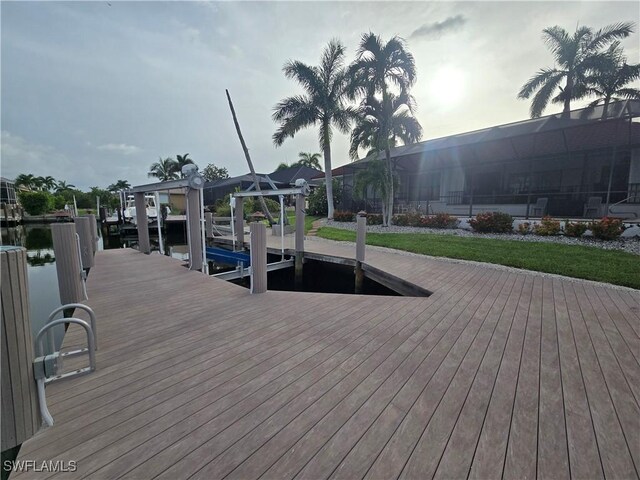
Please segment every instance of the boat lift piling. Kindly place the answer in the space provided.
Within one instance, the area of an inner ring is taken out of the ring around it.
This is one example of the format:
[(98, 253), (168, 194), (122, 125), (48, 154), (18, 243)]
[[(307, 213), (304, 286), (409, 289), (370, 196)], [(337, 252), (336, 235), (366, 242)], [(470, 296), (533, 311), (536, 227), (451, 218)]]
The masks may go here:
[(305, 196), (300, 193), (296, 194), (295, 209), (295, 283), (295, 287), (298, 291), (302, 288), (303, 280), (304, 239), (305, 229)]
[(365, 259), (366, 229), (366, 212), (360, 211), (357, 215), (356, 251), (355, 280), (355, 293), (360, 295), (363, 291), (364, 273), (362, 266)]

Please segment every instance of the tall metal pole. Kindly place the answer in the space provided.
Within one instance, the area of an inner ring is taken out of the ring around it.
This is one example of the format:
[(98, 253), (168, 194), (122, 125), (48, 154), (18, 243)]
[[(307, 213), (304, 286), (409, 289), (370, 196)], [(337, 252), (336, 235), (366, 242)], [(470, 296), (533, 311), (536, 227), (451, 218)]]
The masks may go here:
[(357, 226), (356, 249), (355, 283), (355, 294), (361, 294), (363, 290), (364, 276), (362, 265), (365, 259), (366, 229), (366, 212), (360, 211), (357, 216)]
[(161, 227), (161, 222), (162, 218), (160, 204), (160, 200), (159, 191), (154, 192), (155, 196), (157, 225), (159, 248), (161, 255), (164, 255), (164, 250), (162, 234)]
[(301, 290), (303, 285), (303, 273), (304, 251), (304, 239), (305, 213), (305, 196), (299, 193), (300, 194), (296, 194), (295, 214), (295, 287), (297, 290)]
[(204, 203), (204, 198), (203, 189), (200, 189), (199, 192), (200, 214), (201, 243), (202, 257), (202, 271), (205, 275), (209, 275), (208, 268), (208, 264), (206, 256), (206, 237), (205, 226)]
[(284, 260), (284, 230), (285, 226), (284, 217), (284, 206), (283, 195), (279, 195), (280, 207), (280, 214), (281, 246), (281, 259)]

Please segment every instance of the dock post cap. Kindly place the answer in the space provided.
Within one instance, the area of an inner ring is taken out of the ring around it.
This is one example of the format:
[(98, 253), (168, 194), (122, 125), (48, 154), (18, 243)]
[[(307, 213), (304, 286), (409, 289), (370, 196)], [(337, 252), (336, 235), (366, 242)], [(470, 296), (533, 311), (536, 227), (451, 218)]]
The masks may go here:
[(362, 210), (357, 213), (358, 218), (359, 217), (366, 217), (367, 213), (364, 211)]

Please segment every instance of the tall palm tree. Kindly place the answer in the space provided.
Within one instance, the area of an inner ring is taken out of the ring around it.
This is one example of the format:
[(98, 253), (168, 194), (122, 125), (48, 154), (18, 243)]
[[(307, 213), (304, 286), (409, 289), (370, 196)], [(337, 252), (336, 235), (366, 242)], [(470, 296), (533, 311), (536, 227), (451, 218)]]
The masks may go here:
[[(585, 93), (585, 77), (592, 71), (599, 61), (600, 50), (615, 41), (626, 37), (633, 32), (634, 22), (624, 22), (610, 25), (594, 32), (592, 28), (584, 26), (577, 28), (576, 32), (572, 35), (559, 26), (550, 27), (543, 30), (543, 40), (554, 56), (556, 65), (552, 68), (542, 68), (523, 85), (518, 94), (518, 98), (527, 99), (533, 95), (530, 111), (531, 118), (540, 117), (558, 87), (561, 92), (552, 100), (557, 103), (563, 103), (563, 111), (566, 115), (571, 109), (571, 100), (581, 98)], [(559, 86), (564, 79), (564, 87)]]
[[(368, 104), (370, 111), (359, 109), (360, 125), (367, 130), (373, 131), (372, 124), (365, 119), (375, 118), (379, 132), (370, 146), (385, 151), (387, 164), (388, 182), (387, 220), (383, 219), (385, 225), (389, 225), (393, 214), (394, 192), (393, 167), (390, 156), (390, 136), (394, 127), (389, 123), (398, 110), (409, 110), (401, 115), (414, 121), (419, 130), (414, 130), (417, 139), (421, 137), (422, 129), (415, 119), (410, 115), (413, 111), (414, 103), (408, 92), (416, 80), (416, 70), (414, 56), (408, 51), (406, 43), (402, 38), (395, 36), (385, 43), (379, 36), (371, 32), (362, 35), (355, 60), (349, 69), (352, 80), (350, 88), (351, 96), (365, 96), (363, 107)], [(352, 142), (361, 143), (364, 148), (367, 142), (358, 138), (365, 133), (361, 131), (352, 136)], [(400, 92), (397, 96), (391, 92), (392, 88)], [(379, 99), (374, 98), (379, 94)]]
[(75, 188), (75, 185), (71, 184), (68, 184), (66, 181), (62, 180), (57, 182), (56, 189), (55, 188), (56, 193), (60, 193), (63, 192), (68, 191)]
[(45, 183), (45, 178), (41, 176), (36, 176), (38, 177), (34, 177), (31, 184), (33, 189), (35, 190), (42, 191), (44, 187)]
[(152, 164), (148, 173), (148, 176), (157, 178), (162, 182), (176, 179), (179, 177), (177, 169), (177, 162), (170, 157), (164, 158), (166, 159), (159, 158), (159, 161)]
[(370, 32), (362, 35), (359, 47), (356, 54), (356, 59), (349, 68), (351, 79), (350, 91), (353, 95), (368, 96), (375, 94), (386, 94), (392, 85), (401, 91), (409, 91), (416, 81), (416, 70), (414, 56), (408, 51), (406, 43), (402, 38), (395, 36), (385, 43), (380, 36)]
[(299, 159), (297, 163), (298, 165), (310, 168), (314, 168), (318, 170), (322, 170), (320, 163), (321, 153), (315, 153), (299, 152)]
[(396, 95), (387, 91), (380, 100), (374, 96), (368, 96), (362, 103), (358, 110), (356, 124), (351, 134), (350, 156), (354, 159), (358, 158), (359, 149), (367, 149), (375, 152), (384, 151), (387, 176), (382, 196), (383, 204), (383, 225), (390, 225), (393, 214), (394, 186), (396, 182), (391, 161), (390, 149), (395, 146), (401, 141), (405, 144), (419, 141), (422, 135), (422, 127), (412, 114), (413, 106), (413, 98), (405, 92)]
[(176, 170), (179, 174), (181, 178), (185, 178), (187, 176), (186, 175), (182, 173), (182, 167), (189, 164), (194, 165), (195, 165), (194, 161), (192, 159), (188, 158), (189, 153), (187, 153), (183, 155), (176, 155)]
[(48, 191), (52, 191), (56, 188), (57, 184), (56, 180), (51, 176), (47, 176), (42, 178), (42, 187)]
[(107, 189), (110, 192), (118, 192), (122, 190), (127, 190), (131, 188), (131, 187), (130, 183), (126, 180), (119, 180), (116, 182), (108, 186)]
[(345, 47), (337, 40), (333, 38), (324, 49), (319, 66), (310, 66), (298, 61), (288, 61), (283, 68), (286, 77), (297, 81), (305, 89), (305, 94), (285, 98), (276, 105), (272, 117), (280, 126), (272, 137), (276, 146), (281, 146), (287, 137), (293, 138), (303, 128), (319, 125), (319, 145), (323, 152), (325, 168), (325, 180), (328, 208), (328, 218), (332, 219), (334, 214), (333, 195), (331, 143), (334, 127), (343, 133), (348, 133), (353, 112), (347, 103), (349, 79), (344, 63)]
[(596, 99), (589, 104), (586, 111), (590, 111), (602, 102), (603, 106), (602, 116), (604, 119), (607, 115), (608, 106), (611, 101), (617, 101), (625, 99), (640, 99), (640, 89), (629, 87), (626, 86), (640, 78), (640, 64), (628, 64), (622, 48), (620, 46), (619, 42), (614, 42), (609, 48), (601, 57), (601, 61), (592, 74), (587, 76), (585, 80), (586, 86), (586, 94), (596, 96)]
[(20, 174), (15, 177), (14, 183), (17, 188), (21, 186), (29, 190), (35, 188), (33, 183), (35, 178), (33, 174)]

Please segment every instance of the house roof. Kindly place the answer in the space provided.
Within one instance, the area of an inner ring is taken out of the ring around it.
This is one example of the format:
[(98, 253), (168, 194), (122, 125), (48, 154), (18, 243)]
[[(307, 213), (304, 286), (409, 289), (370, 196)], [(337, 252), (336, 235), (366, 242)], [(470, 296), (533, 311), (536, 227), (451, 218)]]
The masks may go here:
[[(626, 100), (609, 104), (606, 116), (603, 116), (603, 106), (573, 110), (567, 115), (559, 113), (538, 118), (525, 120), (420, 142), (391, 149), (391, 157), (397, 157), (462, 147), (470, 145), (524, 137), (537, 137), (546, 141), (553, 139), (557, 140), (559, 135), (563, 132), (576, 127), (584, 127), (575, 131), (578, 135), (571, 139), (563, 138), (562, 143), (569, 142), (566, 146), (569, 150), (577, 146), (570, 143), (583, 144), (590, 139), (594, 140), (590, 133), (597, 130), (603, 132), (602, 125), (606, 125), (606, 134), (597, 136), (609, 137), (614, 141), (620, 140), (610, 136), (615, 136), (617, 120), (627, 120), (631, 118), (640, 117), (640, 100)], [(521, 150), (514, 146), (516, 156), (522, 156), (527, 153), (538, 154), (526, 145), (520, 145)], [(379, 159), (384, 158), (384, 152), (378, 154)], [(604, 138), (597, 142), (588, 143), (606, 143)], [(627, 132), (621, 132), (623, 136)]]
[(317, 177), (318, 175), (323, 176), (323, 172), (314, 168), (303, 166), (295, 166), (279, 170), (268, 175), (275, 182), (279, 182), (290, 185), (294, 184), (296, 179), (303, 179), (308, 182), (312, 179)]

